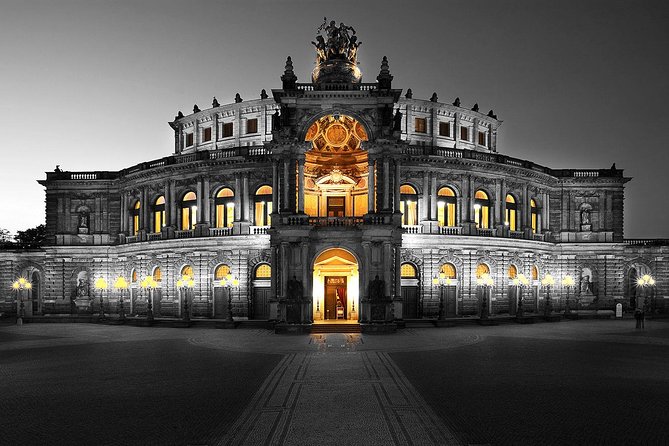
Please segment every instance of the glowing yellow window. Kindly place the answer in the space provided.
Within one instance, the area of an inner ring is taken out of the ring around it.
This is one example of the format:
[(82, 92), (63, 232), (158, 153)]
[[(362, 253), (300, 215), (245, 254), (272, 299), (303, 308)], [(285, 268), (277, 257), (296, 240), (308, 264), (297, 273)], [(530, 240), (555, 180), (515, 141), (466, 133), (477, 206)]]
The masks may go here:
[(487, 193), (481, 190), (477, 190), (475, 194), (474, 207), (474, 218), (477, 228), (481, 228), (486, 229), (490, 227), (490, 202)]
[(162, 272), (160, 267), (156, 267), (153, 272), (153, 278), (155, 282), (161, 282), (162, 280)]
[(135, 203), (132, 214), (133, 218), (133, 234), (131, 235), (137, 235), (139, 231), (139, 221), (140, 211), (141, 205), (139, 200)]
[(514, 231), (518, 230), (517, 221), (517, 204), (515, 198), (511, 194), (507, 194), (505, 202), (505, 223), (509, 228), (509, 229)]
[(536, 203), (534, 199), (530, 199), (531, 213), (531, 223), (532, 233), (536, 233), (538, 229), (538, 211)]
[(181, 275), (183, 279), (184, 275), (186, 277), (189, 279), (193, 279), (194, 278), (194, 274), (192, 266), (188, 265), (184, 265), (181, 270)]
[(539, 275), (538, 270), (538, 269), (534, 264), (531, 269), (531, 276), (534, 281), (538, 280)]
[(197, 198), (195, 192), (188, 192), (184, 197), (182, 201), (181, 208), (181, 230), (190, 230), (194, 229), (197, 219)]
[(456, 196), (454, 191), (449, 187), (443, 187), (438, 191), (437, 212), (437, 217), (439, 226), (456, 226)]
[(490, 274), (490, 270), (487, 264), (478, 264), (476, 270), (476, 277), (479, 278), (483, 276), (485, 274)]
[(217, 228), (232, 227), (234, 219), (234, 192), (229, 188), (222, 188), (217, 194), (215, 199), (216, 209), (216, 216), (215, 220)]
[(455, 266), (451, 263), (445, 263), (441, 268), (440, 273), (440, 277), (443, 273), (443, 278), (454, 279), (456, 279), (457, 275), (456, 274), (456, 270)]
[(400, 185), (400, 211), (402, 214), (402, 225), (417, 225), (418, 223), (417, 203), (418, 197), (415, 188), (408, 184)]
[(271, 220), (270, 216), (273, 211), (272, 206), (272, 186), (265, 185), (258, 188), (255, 195), (255, 220), (256, 226), (271, 226)]
[(266, 279), (271, 278), (271, 268), (269, 264), (261, 264), (256, 268), (255, 273), (255, 278), (258, 279)]
[(162, 228), (166, 225), (165, 218), (165, 201), (164, 196), (159, 196), (156, 200), (154, 204), (154, 232), (156, 233), (161, 232)]
[(224, 264), (222, 264), (217, 266), (215, 270), (214, 275), (215, 280), (219, 280), (224, 279), (230, 274), (231, 270), (229, 266)]
[(408, 263), (403, 263), (401, 266), (401, 277), (404, 278), (416, 278), (417, 274), (416, 273), (416, 269), (412, 264)]
[(514, 265), (510, 265), (508, 271), (508, 277), (509, 279), (513, 279), (517, 277), (518, 272), (516, 266)]

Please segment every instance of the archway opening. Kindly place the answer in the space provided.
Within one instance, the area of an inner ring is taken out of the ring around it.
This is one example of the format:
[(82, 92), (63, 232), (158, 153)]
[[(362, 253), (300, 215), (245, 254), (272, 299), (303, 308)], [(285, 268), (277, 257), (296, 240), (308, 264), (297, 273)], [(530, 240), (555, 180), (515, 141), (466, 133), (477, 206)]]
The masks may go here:
[(357, 258), (350, 252), (341, 248), (332, 248), (323, 252), (315, 259), (313, 271), (313, 307), (314, 323), (353, 322), (358, 322), (359, 306), (359, 275)]
[(304, 212), (311, 217), (321, 217), (339, 219), (354, 217), (361, 217), (367, 213), (369, 208), (368, 191), (368, 154), (362, 147), (368, 136), (364, 126), (352, 116), (332, 114), (321, 117), (312, 124), (306, 133), (305, 141), (311, 142), (312, 148), (305, 153), (304, 184)]

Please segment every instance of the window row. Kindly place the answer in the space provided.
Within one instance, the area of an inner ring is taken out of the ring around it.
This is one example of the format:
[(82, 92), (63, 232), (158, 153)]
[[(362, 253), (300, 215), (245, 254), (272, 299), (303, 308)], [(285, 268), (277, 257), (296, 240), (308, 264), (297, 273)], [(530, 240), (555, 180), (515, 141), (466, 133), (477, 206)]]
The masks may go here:
[[(220, 264), (213, 270), (213, 279), (219, 284), (224, 284), (220, 281), (231, 281), (233, 278), (231, 267), (225, 264)], [(267, 280), (271, 278), (272, 271), (270, 265), (266, 263), (260, 263), (254, 268), (252, 278), (256, 280)], [(195, 274), (192, 266), (187, 264), (183, 266), (179, 269), (179, 274), (175, 280), (176, 281), (180, 280), (184, 282), (191, 280), (195, 280)], [(155, 266), (151, 273), (151, 277), (156, 283), (161, 284), (163, 280), (163, 273), (161, 267)], [(137, 286), (142, 285), (143, 279), (141, 279), (137, 270), (133, 269), (130, 276), (130, 280), (131, 286)]]
[[(460, 126), (460, 140), (468, 142), (473, 142), (473, 138), (477, 137), (477, 144), (483, 146), (487, 146), (487, 133), (484, 131), (478, 131), (476, 135), (472, 135), (473, 131), (470, 127), (464, 126)], [(439, 136), (454, 138), (454, 134), (455, 126), (450, 122), (439, 121)], [(416, 117), (414, 128), (415, 133), (420, 133), (427, 134), (427, 118), (420, 118)]]
[[(234, 129), (232, 121), (225, 123), (221, 123), (220, 130), (221, 138), (228, 138), (234, 136)], [(212, 126), (199, 128), (199, 139), (200, 143), (204, 143), (212, 141)], [(258, 121), (257, 117), (252, 119), (247, 119), (245, 126), (245, 134), (254, 134), (258, 133)], [(185, 138), (185, 147), (190, 147), (194, 145), (195, 141), (195, 136), (193, 132), (187, 132), (184, 134)]]
[[(439, 226), (453, 227), (457, 225), (457, 198), (454, 190), (450, 187), (441, 187), (437, 193), (437, 218)], [(402, 225), (418, 225), (418, 195), (416, 189), (408, 184), (402, 184), (400, 188), (400, 211), (402, 215)], [(480, 189), (475, 192), (473, 208), (474, 212), (474, 220), (477, 228), (487, 229), (492, 227), (491, 200), (486, 192)], [(504, 205), (504, 224), (512, 231), (520, 230), (517, 201), (513, 195), (507, 194)], [(535, 199), (530, 199), (531, 228), (534, 234), (539, 230), (539, 210)]]
[[(455, 265), (447, 262), (442, 265), (437, 276), (433, 278), (433, 284), (450, 284), (450, 282), (458, 279)], [(401, 264), (401, 279), (418, 279), (418, 270), (414, 264), (407, 262)], [(476, 278), (478, 279), (486, 275), (490, 275), (490, 269), (488, 265), (484, 263), (478, 263), (476, 270)], [(515, 265), (511, 264), (508, 268), (507, 273), (507, 278), (511, 280), (515, 279), (519, 276), (518, 269)], [(531, 280), (535, 282), (539, 280), (539, 272), (536, 265), (532, 265), (530, 271)]]
[[(229, 228), (233, 226), (235, 210), (235, 194), (231, 188), (225, 187), (219, 189), (214, 198), (214, 213), (213, 226), (217, 228)], [(254, 195), (254, 222), (256, 226), (267, 226), (271, 225), (270, 215), (272, 211), (272, 186), (264, 185), (258, 188)], [(178, 207), (178, 229), (183, 230), (191, 230), (195, 228), (198, 213), (197, 196), (195, 192), (189, 191), (183, 195)], [(162, 228), (167, 225), (165, 209), (166, 204), (165, 197), (161, 195), (155, 199), (151, 205), (150, 213), (151, 217), (150, 226), (151, 231), (155, 233), (161, 232)], [(131, 210), (132, 223), (131, 228), (131, 235), (137, 235), (141, 228), (140, 219), (142, 205), (140, 200), (136, 200)]]

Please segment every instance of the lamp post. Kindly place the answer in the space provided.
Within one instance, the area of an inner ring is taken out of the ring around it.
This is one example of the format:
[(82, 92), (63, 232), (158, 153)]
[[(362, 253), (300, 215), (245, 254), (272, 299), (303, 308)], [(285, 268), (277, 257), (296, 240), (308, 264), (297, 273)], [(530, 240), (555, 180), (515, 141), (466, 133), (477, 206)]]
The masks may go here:
[(480, 275), (480, 277), (476, 279), (477, 286), (481, 288), (482, 292), (481, 310), (480, 319), (483, 320), (487, 320), (489, 315), (488, 314), (488, 303), (487, 298), (488, 290), (491, 290), (494, 285), (494, 282), (491, 276), (487, 273)]
[(108, 288), (108, 284), (105, 278), (100, 277), (95, 280), (94, 285), (95, 289), (100, 291), (100, 306), (99, 321), (105, 321), (104, 309), (103, 292)]
[(184, 313), (183, 316), (183, 320), (187, 322), (190, 321), (189, 306), (188, 299), (189, 289), (191, 294), (195, 284), (194, 278), (188, 275), (183, 275), (181, 279), (177, 281), (177, 286), (181, 291), (181, 293), (184, 299), (183, 309)]
[(524, 289), (528, 287), (530, 282), (524, 274), (518, 274), (513, 283), (518, 287), (518, 297), (516, 317), (524, 317), (523, 298), (523, 293)]
[(147, 276), (140, 282), (140, 286), (146, 291), (147, 295), (147, 321), (154, 321), (154, 316), (152, 308), (153, 306), (153, 301), (154, 291), (158, 284), (152, 276)]
[(439, 311), (438, 316), (438, 320), (445, 320), (444, 301), (444, 286), (450, 286), (452, 282), (450, 277), (446, 277), (446, 274), (442, 272), (437, 276), (434, 277), (432, 281), (434, 285), (439, 286), (440, 290)]
[(17, 311), (17, 320), (16, 325), (23, 325), (23, 317), (25, 316), (24, 301), (23, 303), (22, 292), (24, 290), (32, 290), (32, 283), (23, 277), (21, 277), (12, 283), (12, 287), (17, 293), (16, 301)]
[(554, 285), (555, 281), (551, 274), (547, 273), (541, 281), (542, 285), (546, 286), (546, 302), (544, 308), (544, 316), (549, 317), (552, 311), (552, 303), (550, 295), (550, 288)]
[(232, 288), (237, 288), (239, 285), (239, 280), (231, 274), (227, 274), (225, 278), (221, 279), (219, 283), (222, 287), (226, 288), (228, 292), (228, 309), (226, 318), (228, 322), (233, 322), (232, 309), (231, 296)]
[(128, 283), (124, 276), (120, 276), (115, 280), (114, 287), (115, 289), (119, 290), (120, 294), (118, 307), (119, 315), (119, 322), (125, 322), (124, 305), (123, 296), (124, 290), (128, 289)]
[(562, 282), (563, 286), (566, 288), (567, 292), (565, 304), (565, 308), (564, 313), (565, 317), (568, 317), (571, 311), (569, 306), (570, 304), (570, 292), (571, 288), (575, 285), (575, 281), (571, 275), (568, 274), (563, 277)]
[[(648, 287), (653, 287), (655, 284), (655, 279), (650, 275), (646, 274), (637, 280), (637, 287), (641, 287), (643, 291), (643, 296), (644, 298), (643, 305), (641, 308), (644, 313), (649, 307), (648, 291), (647, 293)], [(639, 308), (639, 304), (637, 301), (637, 308)]]

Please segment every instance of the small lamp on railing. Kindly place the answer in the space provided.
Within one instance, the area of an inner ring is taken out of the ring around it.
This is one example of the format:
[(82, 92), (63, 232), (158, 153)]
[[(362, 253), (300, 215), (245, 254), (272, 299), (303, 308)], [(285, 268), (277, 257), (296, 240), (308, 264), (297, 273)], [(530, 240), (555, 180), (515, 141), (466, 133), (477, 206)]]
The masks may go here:
[(100, 292), (100, 306), (99, 321), (105, 320), (104, 309), (104, 303), (103, 296), (104, 290), (108, 289), (108, 284), (105, 278), (99, 276), (94, 283), (94, 288)]
[(227, 288), (228, 292), (228, 302), (227, 321), (233, 322), (231, 297), (232, 288), (237, 288), (239, 285), (239, 280), (229, 273), (225, 278), (221, 279), (219, 283), (221, 287)]
[(115, 281), (114, 288), (120, 291), (120, 295), (118, 307), (119, 309), (119, 321), (125, 321), (124, 303), (123, 298), (124, 292), (128, 287), (128, 283), (124, 276), (119, 276)]
[(154, 321), (153, 306), (153, 301), (154, 291), (158, 284), (154, 279), (153, 276), (147, 276), (140, 282), (140, 286), (147, 292), (147, 321)]
[(555, 283), (555, 281), (551, 274), (547, 273), (541, 281), (541, 284), (546, 287), (546, 302), (544, 308), (544, 314), (547, 318), (551, 314), (552, 310), (552, 303), (550, 295), (550, 289)]
[(574, 278), (568, 274), (563, 277), (562, 282), (563, 286), (566, 288), (567, 292), (565, 304), (565, 308), (564, 313), (566, 318), (570, 314), (571, 310), (570, 309), (570, 290), (574, 287), (575, 283)]

